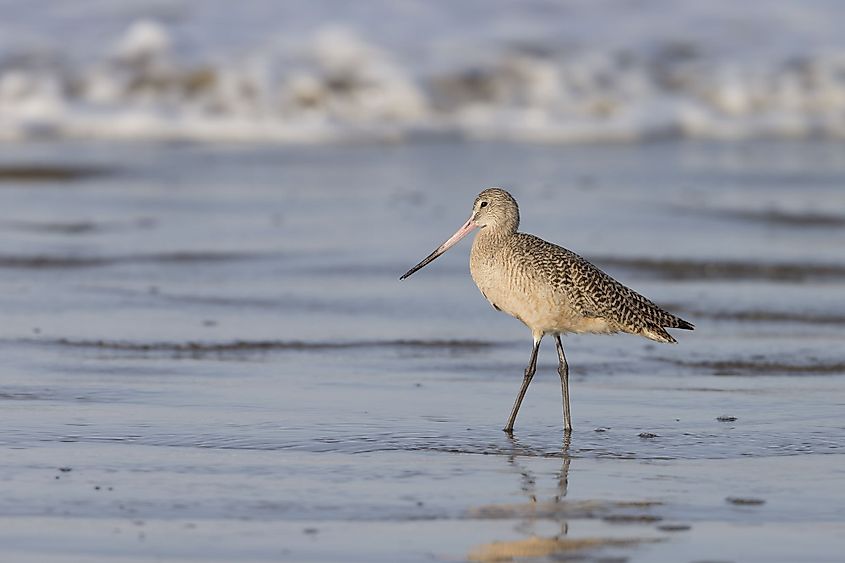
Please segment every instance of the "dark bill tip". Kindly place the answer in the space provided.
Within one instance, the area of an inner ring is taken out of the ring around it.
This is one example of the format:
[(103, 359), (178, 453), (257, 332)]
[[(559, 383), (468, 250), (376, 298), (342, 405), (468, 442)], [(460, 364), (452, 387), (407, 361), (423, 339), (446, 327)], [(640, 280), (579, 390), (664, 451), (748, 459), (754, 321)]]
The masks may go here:
[(424, 259), (419, 263), (410, 269), (404, 274), (400, 277), (400, 281), (406, 279), (441, 255), (445, 250), (441, 246)]

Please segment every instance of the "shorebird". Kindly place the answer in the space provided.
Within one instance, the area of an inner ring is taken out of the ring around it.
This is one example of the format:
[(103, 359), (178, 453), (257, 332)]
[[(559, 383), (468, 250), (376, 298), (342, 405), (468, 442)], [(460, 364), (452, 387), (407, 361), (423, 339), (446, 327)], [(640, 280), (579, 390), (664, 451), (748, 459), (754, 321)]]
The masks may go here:
[(497, 311), (502, 311), (520, 320), (531, 330), (533, 341), (531, 356), (504, 431), (511, 434), (521, 404), (536, 370), (537, 355), (542, 338), (547, 334), (554, 335), (559, 363), (558, 371), (561, 381), (564, 431), (568, 434), (572, 430), (568, 384), (569, 371), (560, 335), (570, 333), (594, 333), (605, 334), (622, 332), (642, 336), (661, 343), (677, 342), (665, 329), (674, 328), (693, 330), (692, 324), (664, 310), (643, 296), (612, 278), (590, 262), (569, 250), (518, 230), (520, 219), (517, 201), (502, 188), (490, 188), (481, 192), (475, 199), (469, 219), (447, 240), (424, 259), (401, 276), (403, 280), (433, 261), (475, 229), (479, 229), (472, 246), (470, 257), (471, 276), (482, 294)]

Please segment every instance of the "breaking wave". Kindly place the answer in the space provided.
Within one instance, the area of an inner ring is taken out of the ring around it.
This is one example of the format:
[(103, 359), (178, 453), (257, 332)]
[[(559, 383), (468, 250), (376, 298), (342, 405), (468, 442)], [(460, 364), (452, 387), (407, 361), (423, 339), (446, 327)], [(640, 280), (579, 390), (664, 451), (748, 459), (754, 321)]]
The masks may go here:
[(381, 47), (347, 28), (325, 27), (291, 49), (257, 49), (240, 55), (212, 53), (197, 57), (181, 56), (172, 30), (152, 19), (137, 20), (101, 54), (80, 60), (58, 57), (0, 56), (0, 140), (12, 141), (39, 138), (69, 138), (318, 143), (354, 140), (402, 140), (437, 137), (547, 142), (636, 141), (667, 137), (721, 139), (760, 137), (810, 137), (845, 138), (845, 52), (823, 52), (735, 61), (708, 53), (695, 43), (669, 41), (643, 48), (601, 47), (594, 45), (529, 45), (501, 41), (475, 56), (470, 52), (454, 59), (464, 62), (433, 68), (409, 63), (406, 56)]

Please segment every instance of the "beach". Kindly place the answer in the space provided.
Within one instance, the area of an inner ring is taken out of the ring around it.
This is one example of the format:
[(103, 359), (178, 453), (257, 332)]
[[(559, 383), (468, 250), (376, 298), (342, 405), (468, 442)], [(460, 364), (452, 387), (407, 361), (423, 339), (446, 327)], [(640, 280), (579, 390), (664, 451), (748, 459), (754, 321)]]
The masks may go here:
[[(464, 561), (494, 561), (520, 557), (609, 561), (836, 561), (845, 546), (843, 393), (845, 173), (840, 144), (826, 140), (678, 141), (631, 144), (533, 144), (440, 139), (433, 142), (297, 145), (52, 141), (7, 144), (0, 159), (0, 350), (0, 510), (2, 559), (13, 561)], [(629, 336), (567, 336), (574, 432), (564, 441), (556, 358), (550, 340), (541, 347), (537, 373), (511, 438), (501, 431), (530, 353), (529, 330), (486, 304), (469, 277), (467, 241), (409, 280), (397, 279), (465, 221), (476, 193), (491, 184), (508, 188), (519, 200), (523, 229), (580, 253), (622, 282), (697, 325), (669, 346)]]

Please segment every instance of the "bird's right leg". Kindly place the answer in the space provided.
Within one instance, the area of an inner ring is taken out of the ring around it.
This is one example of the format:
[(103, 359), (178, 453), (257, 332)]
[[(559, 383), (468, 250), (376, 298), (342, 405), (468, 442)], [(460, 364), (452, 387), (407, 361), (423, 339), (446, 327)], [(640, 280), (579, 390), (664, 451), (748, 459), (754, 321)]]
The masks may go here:
[(506, 426), (503, 430), (509, 434), (513, 432), (513, 428), (520, 406), (532, 379), (536, 371), (536, 365), (539, 347), (543, 335), (541, 334), (538, 336), (534, 335), (534, 345), (529, 363), (524, 372), (524, 378), (519, 392), (514, 403), (511, 413)]
[(562, 397), (563, 407), (564, 429), (566, 434), (570, 433), (572, 429), (570, 410), (569, 387), (569, 373), (568, 364), (566, 360), (561, 340), (559, 335), (555, 335), (556, 346), (559, 360), (559, 366), (558, 371), (561, 379)]

